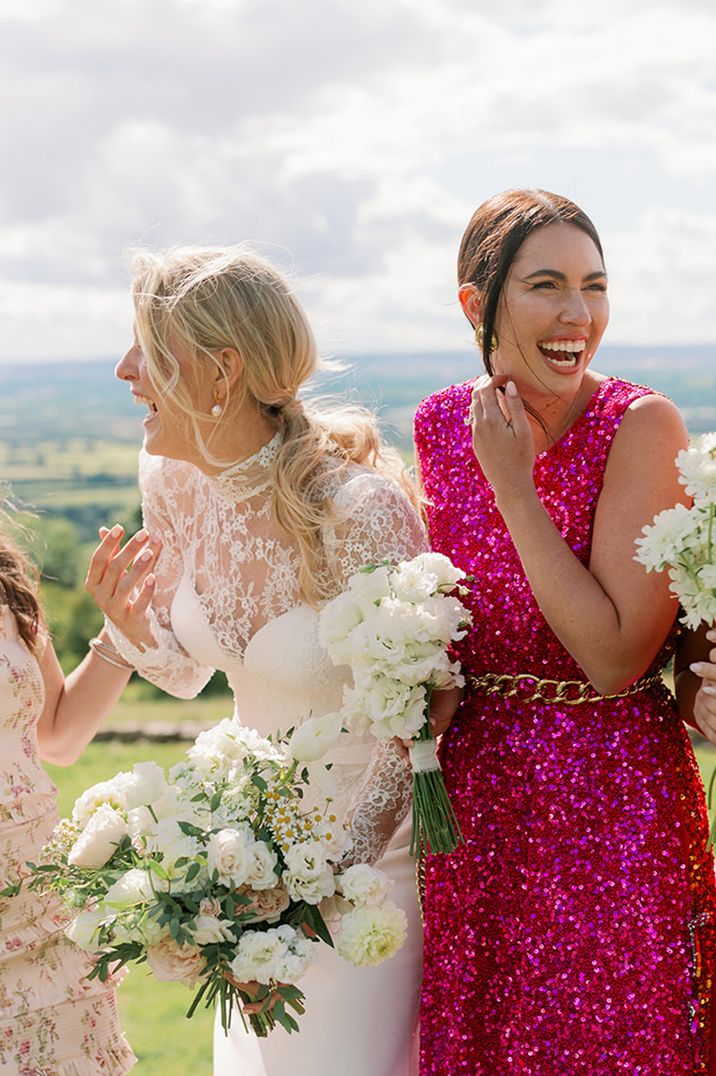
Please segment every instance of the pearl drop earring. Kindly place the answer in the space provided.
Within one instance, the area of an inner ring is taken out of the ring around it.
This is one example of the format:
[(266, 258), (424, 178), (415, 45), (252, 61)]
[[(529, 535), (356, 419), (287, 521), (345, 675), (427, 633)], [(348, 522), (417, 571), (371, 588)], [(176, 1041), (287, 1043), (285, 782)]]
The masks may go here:
[(218, 402), (211, 407), (210, 412), (213, 417), (217, 418), (221, 416), (223, 409)]

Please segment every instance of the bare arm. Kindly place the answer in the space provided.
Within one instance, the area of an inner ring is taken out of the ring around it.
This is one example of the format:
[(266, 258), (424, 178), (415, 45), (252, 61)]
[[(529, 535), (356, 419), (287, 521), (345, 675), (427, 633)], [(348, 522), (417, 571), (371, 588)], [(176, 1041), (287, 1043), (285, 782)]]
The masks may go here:
[(689, 442), (679, 411), (664, 397), (646, 396), (633, 403), (624, 416), (611, 449), (595, 517), (592, 552), (588, 567), (582, 564), (563, 539), (539, 499), (532, 476), (535, 458), (532, 432), (517, 390), (504, 394), (513, 425), (509, 428), (496, 401), (499, 378), (480, 383), (473, 396), (476, 418), (473, 427), (474, 451), (495, 492), (497, 504), (506, 522), (540, 609), (558, 638), (583, 669), (594, 687), (603, 694), (619, 691), (639, 677), (650, 664), (673, 623), (677, 608), (664, 575), (646, 573), (634, 559), (634, 540), (656, 513), (685, 499), (674, 462), (677, 452)]
[[(116, 668), (91, 650), (79, 665), (65, 678), (52, 644), (48, 641), (40, 665), (45, 687), (45, 705), (37, 726), (38, 747), (41, 759), (59, 765), (71, 765), (83, 752), (120, 696), (131, 674), (131, 669)], [(105, 633), (101, 633), (99, 637), (106, 641)]]

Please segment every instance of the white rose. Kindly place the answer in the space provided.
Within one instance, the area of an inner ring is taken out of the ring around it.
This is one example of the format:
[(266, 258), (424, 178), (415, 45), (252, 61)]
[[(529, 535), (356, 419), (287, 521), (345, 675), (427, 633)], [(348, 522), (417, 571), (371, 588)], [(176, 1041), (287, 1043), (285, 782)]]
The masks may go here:
[(278, 861), (276, 854), (271, 847), (262, 841), (257, 841), (250, 846), (252, 861), (251, 868), (246, 880), (249, 885), (255, 890), (269, 889), (278, 884), (278, 877), (275, 869)]
[(72, 816), (73, 820), (84, 828), (98, 807), (104, 804), (108, 804), (118, 810), (127, 810), (126, 797), (121, 787), (121, 783), (114, 780), (110, 780), (97, 783), (82, 793), (73, 806)]
[(143, 903), (154, 899), (154, 893), (151, 876), (148, 871), (137, 868), (132, 868), (118, 878), (108, 890), (104, 898), (104, 902), (109, 905), (118, 905), (122, 906)]
[(254, 860), (252, 846), (253, 842), (244, 831), (228, 828), (211, 835), (208, 846), (208, 868), (210, 876), (217, 870), (220, 883), (228, 887), (239, 887), (245, 883), (254, 865)]
[(180, 981), (192, 987), (200, 977), (204, 966), (204, 960), (199, 948), (188, 945), (179, 945), (168, 933), (157, 943), (148, 947), (147, 952), (147, 962), (155, 978), (161, 981)]
[(77, 916), (65, 929), (65, 933), (69, 940), (81, 949), (91, 953), (98, 952), (98, 931), (102, 924), (112, 917), (105, 911), (86, 911)]
[(119, 842), (128, 832), (126, 820), (108, 803), (104, 801), (92, 814), (83, 831), (69, 852), (68, 862), (76, 867), (99, 868), (105, 865), (114, 853)]
[(163, 769), (153, 761), (148, 761), (135, 764), (132, 773), (128, 774), (123, 784), (123, 791), (129, 809), (148, 805), (160, 800), (165, 793), (167, 787)]
[(336, 889), (348, 900), (357, 905), (381, 905), (386, 898), (393, 884), (392, 880), (383, 872), (365, 864), (358, 863), (353, 865), (336, 877)]
[(342, 958), (356, 966), (375, 966), (394, 956), (404, 943), (407, 936), (407, 917), (403, 911), (387, 900), (381, 907), (369, 906), (359, 907), (342, 918), (337, 945), (337, 951)]
[(321, 844), (316, 841), (308, 841), (292, 845), (285, 856), (286, 868), (292, 874), (305, 879), (316, 878), (321, 875), (327, 864), (327, 859), (325, 851)]
[(232, 930), (232, 923), (228, 920), (219, 918), (215, 916), (199, 914), (195, 920), (195, 928), (190, 932), (196, 944), (200, 946), (228, 941), (232, 942), (236, 939)]
[(297, 727), (292, 736), (287, 749), (292, 758), (300, 762), (307, 763), (313, 762), (319, 759), (331, 749), (340, 735), (342, 728), (342, 718), (340, 713), (330, 713), (320, 717), (310, 718)]

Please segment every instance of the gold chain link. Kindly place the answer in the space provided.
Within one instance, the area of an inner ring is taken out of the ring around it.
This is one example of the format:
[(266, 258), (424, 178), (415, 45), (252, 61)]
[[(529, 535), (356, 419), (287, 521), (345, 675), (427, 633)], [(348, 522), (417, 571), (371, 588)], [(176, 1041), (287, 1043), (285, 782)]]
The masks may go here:
[(533, 674), (508, 674), (486, 673), (479, 677), (467, 677), (471, 687), (487, 694), (518, 698), (522, 702), (539, 701), (570, 706), (579, 705), (585, 703), (624, 698), (663, 684), (660, 673), (639, 679), (621, 692), (606, 694), (598, 694), (589, 682), (575, 680), (555, 680), (540, 678)]

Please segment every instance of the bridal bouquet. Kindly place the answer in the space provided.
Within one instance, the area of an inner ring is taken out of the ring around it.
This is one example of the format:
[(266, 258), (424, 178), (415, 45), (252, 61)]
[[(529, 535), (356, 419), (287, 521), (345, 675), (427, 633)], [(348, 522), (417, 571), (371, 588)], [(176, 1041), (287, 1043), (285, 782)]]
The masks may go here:
[(319, 618), (319, 639), (336, 665), (350, 665), (354, 684), (344, 687), (343, 721), (356, 732), (368, 730), (379, 739), (399, 738), (413, 741), (410, 754), (413, 771), (413, 818), (411, 853), (453, 851), (463, 839), (444, 784), (428, 720), (431, 691), (465, 684), (458, 664), (449, 658), (449, 644), (464, 637), (471, 615), (454, 593), (464, 576), (445, 556), (437, 553), (425, 553), (399, 564), (368, 565), (350, 578), (348, 589), (325, 605)]
[(696, 628), (701, 621), (711, 624), (716, 621), (716, 567), (714, 555), (716, 504), (716, 433), (703, 435), (697, 444), (679, 453), (676, 460), (680, 475), (680, 481), (694, 500), (692, 508), (679, 504), (658, 514), (636, 542), (638, 550), (635, 558), (649, 570), (668, 570), (671, 591), (676, 595), (683, 609), (682, 621), (690, 628)]
[[(264, 1003), (250, 1021), (256, 1033), (263, 1037), (279, 1022), (289, 1033), (299, 1027), (288, 1007), (302, 1014), (304, 996), (295, 984), (314, 961), (318, 942), (334, 946), (342, 957), (354, 965), (375, 965), (394, 955), (406, 938), (406, 915), (387, 899), (390, 880), (364, 863), (341, 869), (340, 858), (351, 845), (347, 833), (325, 797), (314, 796), (300, 746), (304, 736), (273, 742), (227, 718), (200, 736), (168, 776), (153, 762), (141, 763), (85, 791), (75, 803), (71, 818), (58, 823), (30, 885), (59, 892), (74, 917), (66, 931), (71, 940), (97, 957), (92, 974), (104, 980), (114, 966), (146, 961), (156, 979), (180, 981), (197, 989), (187, 1015), (191, 1016), (202, 998), (207, 1006), (219, 1002), (223, 1029), (228, 1030), (234, 1002), (251, 1001)], [(242, 988), (247, 983), (259, 984), (257, 994)]]

